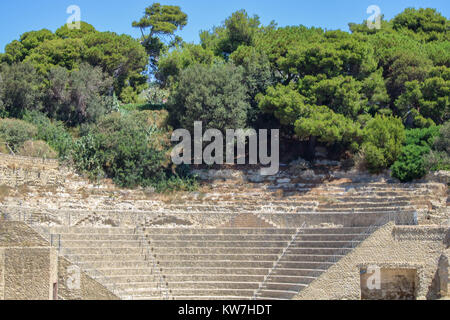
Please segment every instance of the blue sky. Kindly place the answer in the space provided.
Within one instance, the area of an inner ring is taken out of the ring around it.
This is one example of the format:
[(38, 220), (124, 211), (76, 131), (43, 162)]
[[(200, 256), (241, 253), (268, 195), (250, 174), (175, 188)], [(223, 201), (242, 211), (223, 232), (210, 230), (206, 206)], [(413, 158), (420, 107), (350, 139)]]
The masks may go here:
[[(163, 1), (159, 3), (178, 5), (189, 15), (189, 24), (180, 34), (186, 42), (199, 42), (198, 32), (219, 24), (234, 11), (245, 8), (251, 15), (256, 14), (260, 16), (263, 23), (268, 24), (271, 20), (275, 20), (279, 26), (296, 25), (316, 26), (328, 29), (337, 29), (348, 30), (347, 23), (352, 22), (360, 22), (369, 17), (365, 10), (371, 5), (378, 5), (385, 16), (390, 19), (407, 7), (430, 7), (435, 8), (448, 18), (450, 14), (450, 0), (275, 0), (226, 0), (222, 1), (206, 0), (174, 0)], [(152, 4), (154, 0), (37, 0), (16, 0), (14, 1), (0, 1), (0, 52), (3, 52), (6, 44), (19, 37), (23, 32), (45, 28), (53, 31), (65, 23), (69, 15), (66, 12), (67, 6), (75, 4), (81, 8), (81, 19), (92, 24), (100, 31), (113, 31), (119, 33), (126, 33), (138, 37), (139, 32), (131, 27), (132, 21), (137, 20), (142, 16), (144, 8)]]

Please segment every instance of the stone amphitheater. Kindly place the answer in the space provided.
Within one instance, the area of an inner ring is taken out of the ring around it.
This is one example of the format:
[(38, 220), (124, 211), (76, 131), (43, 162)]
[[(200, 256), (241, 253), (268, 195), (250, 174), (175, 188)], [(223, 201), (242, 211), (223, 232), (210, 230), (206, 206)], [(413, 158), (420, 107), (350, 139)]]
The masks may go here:
[[(55, 161), (0, 155), (0, 300), (30, 299), (221, 300), (400, 299), (445, 299), (448, 294), (449, 221), (448, 200), (448, 175), (443, 172), (411, 184), (401, 184), (386, 175), (375, 176), (341, 169), (337, 163), (319, 162), (312, 167), (297, 164), (284, 167), (277, 176), (263, 177), (254, 169), (197, 170), (196, 174), (204, 181), (199, 191), (190, 193), (157, 194), (148, 189), (130, 190), (117, 189), (111, 182), (91, 183)], [(373, 266), (378, 270), (379, 286), (370, 286)]]

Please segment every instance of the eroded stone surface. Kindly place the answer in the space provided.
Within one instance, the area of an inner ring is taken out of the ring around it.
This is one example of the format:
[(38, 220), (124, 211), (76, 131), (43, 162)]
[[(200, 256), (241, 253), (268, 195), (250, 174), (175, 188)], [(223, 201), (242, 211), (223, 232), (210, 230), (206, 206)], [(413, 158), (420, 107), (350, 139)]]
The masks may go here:
[[(299, 290), (308, 285), (298, 298), (317, 299), (361, 299), (360, 269), (368, 263), (376, 263), (390, 270), (416, 270), (419, 281), (415, 283), (415, 298), (426, 299), (434, 287), (433, 276), (437, 269), (437, 259), (442, 256), (443, 244), (448, 242), (448, 229), (447, 186), (438, 179), (402, 185), (387, 175), (372, 176), (355, 171), (331, 171), (327, 169), (307, 166), (283, 168), (276, 176), (266, 177), (258, 175), (259, 170), (201, 170), (196, 173), (207, 181), (197, 192), (160, 195), (148, 189), (120, 190), (107, 181), (99, 185), (91, 183), (55, 162), (0, 155), (0, 202), (1, 216), (5, 219), (25, 222), (37, 230), (52, 230), (57, 233), (69, 233), (68, 237), (78, 237), (87, 244), (102, 238), (97, 233), (108, 231), (108, 238), (103, 243), (105, 249), (113, 249), (111, 242), (121, 240), (128, 255), (127, 241), (134, 237), (138, 228), (148, 230), (147, 235), (157, 241), (164, 235), (163, 245), (153, 247), (166, 259), (172, 258), (165, 248), (179, 243), (187, 246), (199, 259), (208, 254), (217, 255), (256, 250), (254, 256), (273, 249), (255, 246), (244, 247), (238, 235), (235, 246), (226, 251), (222, 228), (245, 229), (250, 243), (259, 244), (253, 240), (266, 236), (267, 241), (272, 230), (287, 230), (279, 249), (282, 253), (299, 228), (304, 232), (296, 235), (295, 241), (300, 253), (318, 261), (299, 261), (299, 267), (307, 268), (318, 267), (324, 262), (320, 247), (328, 243), (325, 239), (341, 247), (371, 225), (375, 224), (387, 215), (404, 215), (402, 222), (414, 221), (423, 225), (438, 224), (442, 226), (410, 227), (395, 227), (378, 231), (316, 281), (295, 286)], [(68, 299), (83, 299), (88, 298), (111, 299), (116, 297), (99, 282), (84, 274), (83, 286), (76, 292), (61, 286), (61, 294)], [(46, 246), (40, 238), (18, 225), (11, 231), (4, 229), (0, 218), (0, 246)], [(60, 283), (67, 281), (66, 269), (70, 262), (61, 258), (58, 263)], [(190, 239), (188, 234), (209, 231), (220, 244), (204, 241), (207, 237), (199, 235)], [(5, 296), (4, 268), (0, 268), (0, 298)], [(234, 292), (251, 298), (254, 288), (243, 287)], [(303, 240), (309, 246), (308, 239), (318, 241), (316, 251), (301, 247)], [(162, 260), (168, 266), (195, 262), (181, 258), (174, 262)], [(405, 274), (404, 292), (411, 292), (409, 274)], [(92, 236), (77, 234), (80, 227), (90, 228)], [(275, 253), (266, 264), (273, 265), (281, 253)], [(270, 283), (275, 292), (280, 291), (276, 279)], [(179, 294), (190, 288), (175, 287)], [(80, 244), (72, 239), (68, 244), (76, 247)], [(134, 275), (127, 275), (128, 280), (139, 279)], [(262, 299), (269, 291), (257, 293)], [(207, 287), (217, 293), (226, 291)], [(93, 242), (93, 247), (85, 250), (98, 250)], [(281, 260), (284, 265), (295, 262)], [(263, 280), (269, 269), (260, 275)], [(260, 236), (251, 235), (254, 229)], [(256, 261), (247, 261), (249, 267)], [(230, 268), (238, 268), (235, 262)], [(181, 246), (179, 254), (184, 257)], [(174, 280), (179, 275), (170, 275)], [(332, 296), (329, 288), (334, 288)]]

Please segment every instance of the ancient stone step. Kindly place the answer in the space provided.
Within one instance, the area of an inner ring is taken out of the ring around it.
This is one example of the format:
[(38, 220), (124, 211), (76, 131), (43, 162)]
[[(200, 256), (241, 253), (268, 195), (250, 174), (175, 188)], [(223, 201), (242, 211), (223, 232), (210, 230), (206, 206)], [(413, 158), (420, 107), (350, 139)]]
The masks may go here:
[(210, 242), (215, 241), (219, 242), (230, 241), (289, 241), (292, 239), (292, 235), (266, 235), (203, 235), (186, 235), (182, 234), (162, 235), (152, 235), (148, 234), (147, 238), (152, 244), (161, 241), (171, 242), (178, 241), (187, 241), (191, 242), (200, 241)]
[(182, 254), (170, 255), (156, 254), (155, 257), (157, 261), (256, 261), (276, 261), (279, 255), (269, 255), (263, 254), (255, 255), (233, 254), (228, 254), (224, 255), (220, 254), (198, 255), (180, 255)]
[[(221, 248), (225, 247), (232, 248), (252, 247), (256, 248), (260, 247), (277, 248), (285, 247), (288, 243), (288, 241), (188, 241), (190, 242), (182, 241), (171, 241), (171, 246), (176, 247), (208, 247), (213, 248), (217, 247)], [(167, 241), (151, 241), (151, 247), (164, 247), (165, 244), (167, 244)]]
[(229, 248), (225, 247), (223, 248), (218, 247), (214, 248), (204, 247), (151, 247), (151, 252), (156, 255), (159, 254), (175, 254), (173, 255), (182, 254), (196, 255), (203, 254), (215, 254), (219, 255), (232, 254), (252, 254), (261, 255), (259, 254), (276, 255), (281, 254), (284, 248), (283, 247), (277, 248), (251, 248)]
[(266, 289), (262, 289), (258, 295), (259, 298), (267, 299), (268, 298), (272, 298), (286, 300), (291, 300), (294, 296), (298, 294), (299, 290), (291, 290), (293, 291), (287, 290), (282, 290)]
[(228, 268), (258, 268), (269, 269), (274, 266), (274, 261), (258, 261), (236, 260), (228, 260), (206, 261), (192, 261), (180, 260), (162, 261), (157, 258), (157, 263), (158, 267), (163, 268), (175, 268), (181, 266), (188, 268), (221, 268), (219, 267)]
[(287, 235), (285, 234), (291, 235), (295, 234), (296, 230), (295, 228), (289, 229), (268, 229), (246, 228), (207, 228), (203, 229), (193, 228), (170, 228), (172, 229), (164, 228), (144, 228), (144, 233), (150, 235), (171, 235), (175, 234), (194, 235)]

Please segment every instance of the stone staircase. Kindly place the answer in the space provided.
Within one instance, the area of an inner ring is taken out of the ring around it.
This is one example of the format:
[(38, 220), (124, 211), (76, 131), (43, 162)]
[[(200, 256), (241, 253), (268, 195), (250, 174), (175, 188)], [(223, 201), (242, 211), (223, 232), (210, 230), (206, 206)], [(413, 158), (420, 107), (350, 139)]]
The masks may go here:
[(36, 227), (40, 232), (48, 235), (52, 246), (57, 248), (60, 254), (79, 267), (89, 275), (122, 299), (129, 300), (139, 296), (139, 292), (151, 290), (155, 299), (167, 299), (167, 285), (164, 281), (153, 257), (146, 244), (143, 235), (137, 234), (136, 229), (127, 228), (57, 227)]
[[(253, 228), (239, 229), (179, 229), (151, 228), (143, 230), (147, 244), (143, 244), (134, 229), (122, 228), (95, 228), (53, 227), (48, 230), (57, 241), (61, 253), (72, 262), (76, 261), (83, 270), (123, 299), (148, 300), (165, 298), (165, 293), (169, 299), (194, 300), (217, 299), (221, 300), (246, 299), (281, 300), (290, 299), (324, 272), (337, 257), (352, 250), (351, 241), (367, 228), (356, 228), (266, 229)], [(283, 252), (290, 243), (289, 250), (280, 258)], [(149, 248), (150, 258), (146, 252), (145, 248)], [(158, 268), (152, 268), (155, 261)]]
[[(53, 193), (39, 193), (35, 189), (23, 199), (16, 197), (7, 197), (0, 205), (0, 211), (19, 218), (24, 215), (32, 215), (34, 220), (49, 226), (65, 225), (78, 226), (119, 226), (133, 228), (137, 226), (150, 227), (176, 226), (202, 228), (239, 226), (239, 221), (233, 225), (233, 220), (250, 221), (249, 215), (256, 216), (254, 227), (281, 228), (298, 228), (305, 222), (310, 226), (319, 225), (325, 222), (333, 225), (350, 226), (368, 226), (388, 212), (406, 212), (417, 213), (419, 219), (423, 219), (437, 204), (446, 207), (446, 190), (442, 191), (442, 185), (428, 184), (417, 184), (405, 185), (390, 183), (349, 183), (339, 185), (325, 185), (311, 184), (288, 189), (269, 190), (258, 184), (232, 188), (231, 185), (224, 185), (204, 192), (176, 195), (168, 199), (158, 199), (156, 195), (152, 200), (132, 195), (122, 196), (100, 190), (84, 195), (78, 190), (63, 190)], [(440, 204), (443, 192), (445, 203)], [(256, 222), (259, 218), (259, 226)]]
[[(133, 190), (121, 190), (107, 184), (96, 186), (67, 171), (59, 170), (55, 163), (41, 165), (29, 160), (26, 169), (11, 169), (7, 166), (0, 166), (0, 178), (13, 188), (0, 200), (0, 213), (10, 220), (23, 221), (45, 234), (60, 249), (60, 253), (123, 299), (290, 299), (307, 286), (343, 256), (350, 252), (364, 238), (361, 234), (385, 217), (400, 214), (409, 221), (424, 223), (427, 216), (447, 208), (447, 187), (440, 183), (429, 182), (401, 184), (384, 177), (365, 176), (358, 173), (330, 172), (327, 176), (299, 173), (297, 177), (283, 171), (276, 177), (231, 179), (227, 176), (204, 184), (198, 192), (159, 195), (143, 189)], [(51, 171), (46, 179), (40, 180), (43, 170)], [(309, 175), (320, 180), (310, 182)]]

